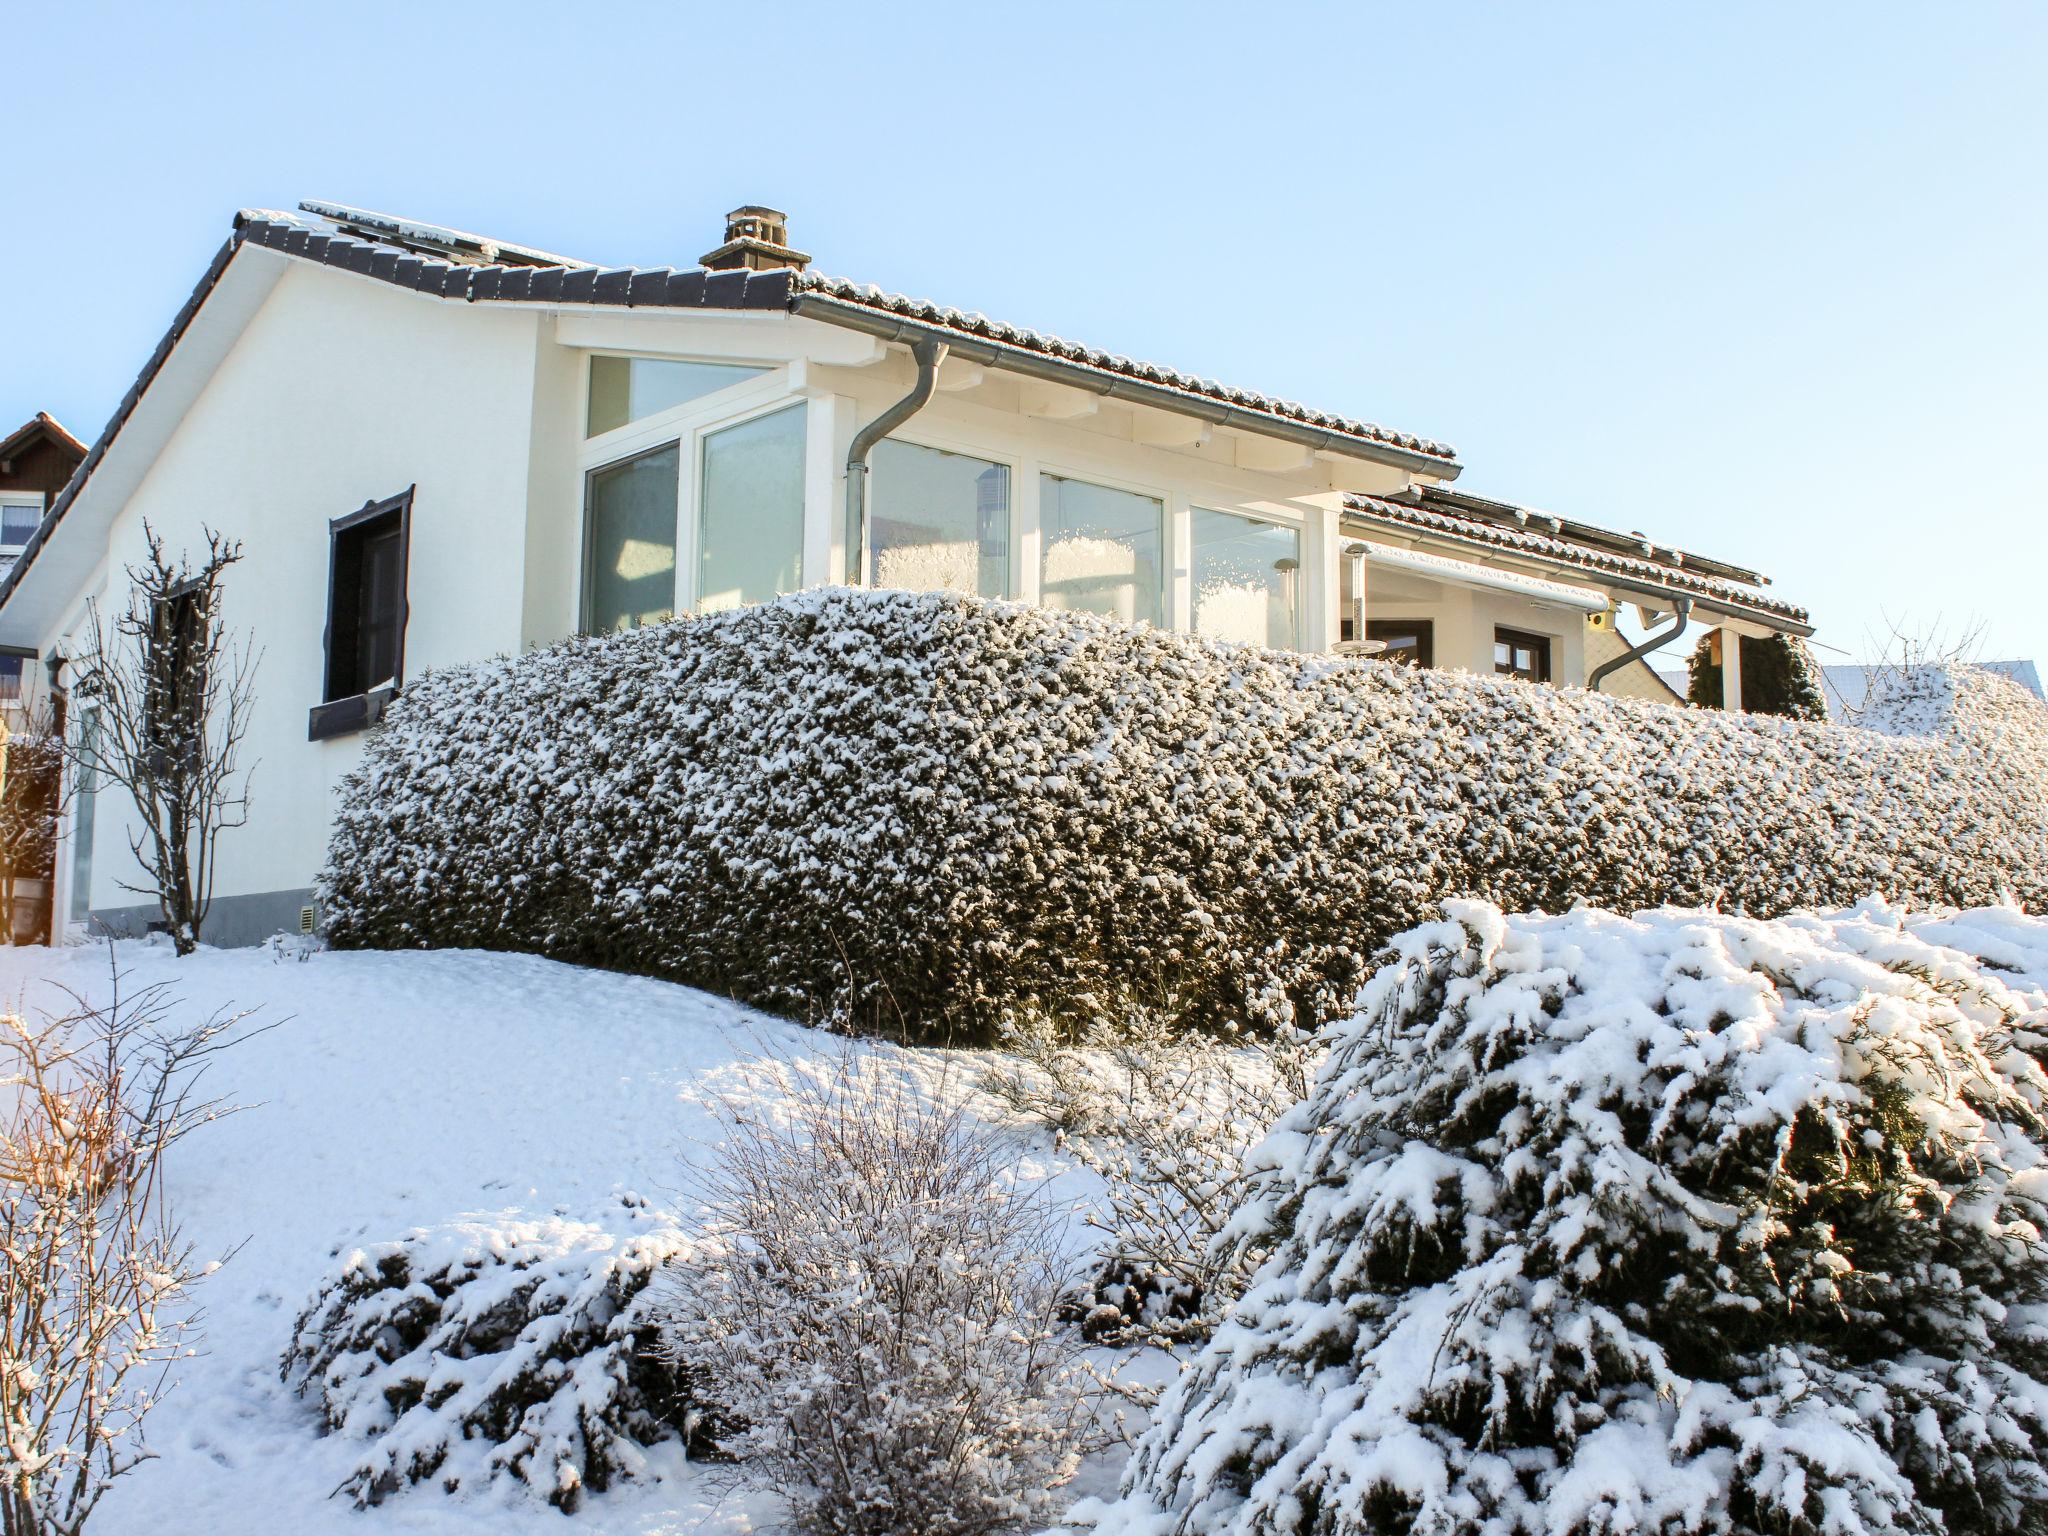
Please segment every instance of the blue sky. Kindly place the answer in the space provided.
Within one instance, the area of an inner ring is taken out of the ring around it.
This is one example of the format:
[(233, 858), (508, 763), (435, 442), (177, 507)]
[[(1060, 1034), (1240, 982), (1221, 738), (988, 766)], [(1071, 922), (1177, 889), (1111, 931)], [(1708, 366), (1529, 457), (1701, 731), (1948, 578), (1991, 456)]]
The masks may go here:
[(782, 206), (821, 268), (1454, 442), (1468, 467), (1462, 485), (1763, 568), (1815, 614), (1822, 642), (1861, 655), (1894, 623), (1922, 631), (1982, 625), (1984, 656), (2048, 654), (2048, 6), (1481, 5), (579, 6), (496, 0), (490, 7), (44, 6), (7, 22), (10, 189), (0, 250), (0, 422), (48, 409), (90, 439), (243, 207), (334, 198), (619, 264), (686, 264), (715, 242), (724, 210), (750, 200)]

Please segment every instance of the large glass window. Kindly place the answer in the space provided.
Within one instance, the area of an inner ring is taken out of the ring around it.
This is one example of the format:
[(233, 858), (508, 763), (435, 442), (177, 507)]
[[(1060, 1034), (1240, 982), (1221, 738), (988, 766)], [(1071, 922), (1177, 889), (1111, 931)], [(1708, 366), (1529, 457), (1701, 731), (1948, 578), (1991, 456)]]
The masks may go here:
[(1046, 607), (1104, 614), (1129, 621), (1163, 625), (1163, 505), (1158, 499), (1047, 474), (1041, 476), (1041, 598)]
[(947, 589), (1000, 598), (1009, 590), (1010, 472), (1007, 466), (968, 456), (885, 439), (872, 451), (869, 529), (873, 585), (914, 590)]
[(806, 420), (801, 404), (705, 436), (699, 521), (698, 609), (704, 613), (765, 600), (800, 587), (803, 536)]
[(750, 366), (655, 359), (595, 356), (590, 359), (590, 387), (586, 436), (595, 436), (765, 373), (765, 369)]
[(1296, 528), (1232, 513), (1198, 509), (1192, 513), (1194, 631), (1201, 636), (1281, 648), (1296, 649), (1300, 644), (1301, 536)]
[(592, 472), (588, 479), (586, 629), (596, 634), (669, 620), (674, 614), (679, 470), (679, 446), (673, 444)]

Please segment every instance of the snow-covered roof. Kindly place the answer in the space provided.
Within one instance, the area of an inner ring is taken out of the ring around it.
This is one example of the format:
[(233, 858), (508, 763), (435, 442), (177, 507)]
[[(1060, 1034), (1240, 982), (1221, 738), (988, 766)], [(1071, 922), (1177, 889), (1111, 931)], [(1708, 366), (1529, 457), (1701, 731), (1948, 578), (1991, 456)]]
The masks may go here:
[[(1834, 664), (1821, 667), (1823, 687), (1830, 718), (1855, 722), (1861, 716), (1873, 681), (1899, 668), (1886, 665)], [(2036, 663), (2031, 660), (2010, 660), (1967, 663), (2005, 677), (2038, 698), (2048, 701)], [(1926, 670), (1945, 672), (1950, 664), (1942, 663), (1922, 663)]]
[(415, 289), (475, 301), (533, 301), (673, 307), (806, 309), (814, 299), (904, 319), (945, 332), (1126, 379), (1432, 461), (1445, 473), (1455, 473), (1456, 454), (1451, 445), (1100, 349), (848, 279), (789, 269), (708, 272), (700, 268), (606, 268), (469, 233), (336, 204), (303, 202), (296, 213), (247, 209), (237, 219), (243, 238), (311, 260), (344, 267)]
[(1639, 535), (1624, 535), (1541, 512), (1435, 487), (1421, 487), (1397, 497), (1354, 494), (1346, 498), (1345, 521), (1386, 527), (1466, 546), (1484, 546), (1674, 595), (1684, 595), (1778, 629), (1810, 632), (1806, 610), (1764, 594), (1767, 578), (1741, 568), (1655, 544)]

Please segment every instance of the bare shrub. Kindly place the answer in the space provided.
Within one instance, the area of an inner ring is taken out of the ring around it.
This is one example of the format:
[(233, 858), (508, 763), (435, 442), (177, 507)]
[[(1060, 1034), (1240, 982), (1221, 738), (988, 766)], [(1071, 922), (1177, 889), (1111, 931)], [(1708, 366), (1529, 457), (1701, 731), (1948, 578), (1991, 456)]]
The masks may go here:
[(1083, 1322), (1090, 1338), (1171, 1346), (1206, 1337), (1264, 1255), (1223, 1241), (1225, 1226), (1243, 1199), (1243, 1155), (1309, 1087), (1318, 1053), (1313, 1035), (1284, 1026), (1268, 1037), (1233, 1041), (1178, 1034), (1166, 1026), (1135, 1019), (1093, 1047), (1064, 1044), (1054, 1028), (1019, 1029), (1007, 1041), (1014, 1059), (984, 1076), (983, 1088), (1013, 1109), (1045, 1122), (1065, 1149), (1097, 1174), (1106, 1185), (1106, 1208), (1085, 1218), (1107, 1238)]
[(46, 701), (28, 706), (13, 731), (0, 729), (0, 943), (16, 942), (24, 932), (38, 932), (35, 911), (24, 910), (25, 882), (43, 882), (45, 902), (70, 781), (64, 771), (63, 743)]
[(1079, 1340), (1058, 1321), (1070, 1277), (1059, 1213), (1039, 1194), (1020, 1188), (998, 1142), (969, 1118), (851, 1054), (823, 1064), (761, 1063), (755, 1072), (783, 1080), (759, 1110), (721, 1106), (724, 1138), (704, 1188), (710, 1215), (705, 1251), (665, 1277), (664, 1354), (718, 1384), (723, 1404), (747, 1425), (720, 1445), (745, 1464), (740, 1474), (785, 1496), (796, 1530), (833, 1536), (977, 1536), (1050, 1513), (1050, 1491), (1073, 1476), (1092, 1422), (1093, 1386), (1078, 1364)]
[(249, 726), (257, 658), (246, 640), (236, 643), (220, 617), (224, 574), (241, 559), (241, 544), (208, 529), (206, 550), (196, 565), (167, 557), (160, 537), (146, 525), (147, 558), (129, 569), (130, 591), (126, 609), (109, 622), (91, 608), (74, 692), (95, 714), (95, 728), (79, 732), (72, 745), (79, 771), (126, 790), (140, 822), (129, 831), (130, 848), (150, 883), (123, 887), (159, 901), (166, 927), (180, 956), (196, 949), (212, 899), (215, 847), (220, 834), (247, 822), (249, 776), (240, 763), (240, 748)]
[(228, 1111), (228, 1106), (197, 1091), (209, 1058), (238, 1039), (241, 1016), (217, 1015), (195, 1029), (168, 1028), (169, 1000), (158, 987), (123, 996), (117, 972), (113, 999), (103, 1007), (83, 1003), (32, 1024), (17, 1014), (0, 1015), (0, 1091), (8, 1096), (0, 1125), (0, 1500), (0, 1536), (75, 1536), (111, 1482), (149, 1456), (141, 1436), (145, 1417), (172, 1384), (176, 1362), (194, 1352), (198, 1319), (187, 1293), (195, 1280), (218, 1265), (197, 1263), (174, 1218), (165, 1185), (165, 1153), (185, 1132)]

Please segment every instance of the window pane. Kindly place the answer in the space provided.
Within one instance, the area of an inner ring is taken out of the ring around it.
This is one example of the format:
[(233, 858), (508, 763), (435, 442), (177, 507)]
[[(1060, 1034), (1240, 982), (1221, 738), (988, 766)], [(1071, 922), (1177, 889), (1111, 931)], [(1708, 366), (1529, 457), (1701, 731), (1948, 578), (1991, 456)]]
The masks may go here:
[(708, 435), (704, 438), (697, 609), (707, 613), (796, 591), (800, 584), (803, 535), (806, 419), (802, 405)]
[(1192, 514), (1194, 631), (1200, 636), (1291, 649), (1299, 646), (1300, 534), (1297, 529), (1231, 513), (1196, 509)]
[(72, 869), (68, 917), (71, 922), (84, 923), (89, 919), (93, 857), (93, 842), (96, 796), (96, 775), (92, 766), (99, 743), (98, 709), (89, 707), (81, 712), (78, 742), (82, 762), (78, 769), (73, 796)]
[(0, 546), (17, 548), (27, 542), (40, 521), (41, 512), (39, 507), (20, 504), (0, 504)]
[(1042, 600), (1047, 607), (1104, 614), (1132, 621), (1162, 625), (1163, 507), (1160, 500), (1047, 474), (1041, 476)]
[(1377, 653), (1380, 660), (1424, 667), (1433, 666), (1433, 622), (1429, 620), (1391, 620), (1369, 620), (1367, 624), (1367, 638), (1382, 643), (1385, 648)]
[(358, 678), (364, 692), (392, 681), (396, 676), (402, 601), (399, 527), (395, 514), (388, 525), (365, 538), (361, 557)]
[(18, 701), (22, 694), (22, 682), (24, 671), (24, 659), (16, 656), (0, 656), (0, 701)]
[(874, 586), (915, 590), (948, 589), (1001, 598), (1009, 588), (1010, 470), (1005, 466), (962, 455), (885, 439), (871, 453), (873, 485), (869, 526)]
[(675, 444), (592, 473), (588, 488), (588, 631), (598, 634), (668, 620), (674, 613), (679, 447)]
[(594, 356), (591, 361), (587, 436), (595, 436), (765, 373), (765, 369), (747, 366), (652, 359)]

